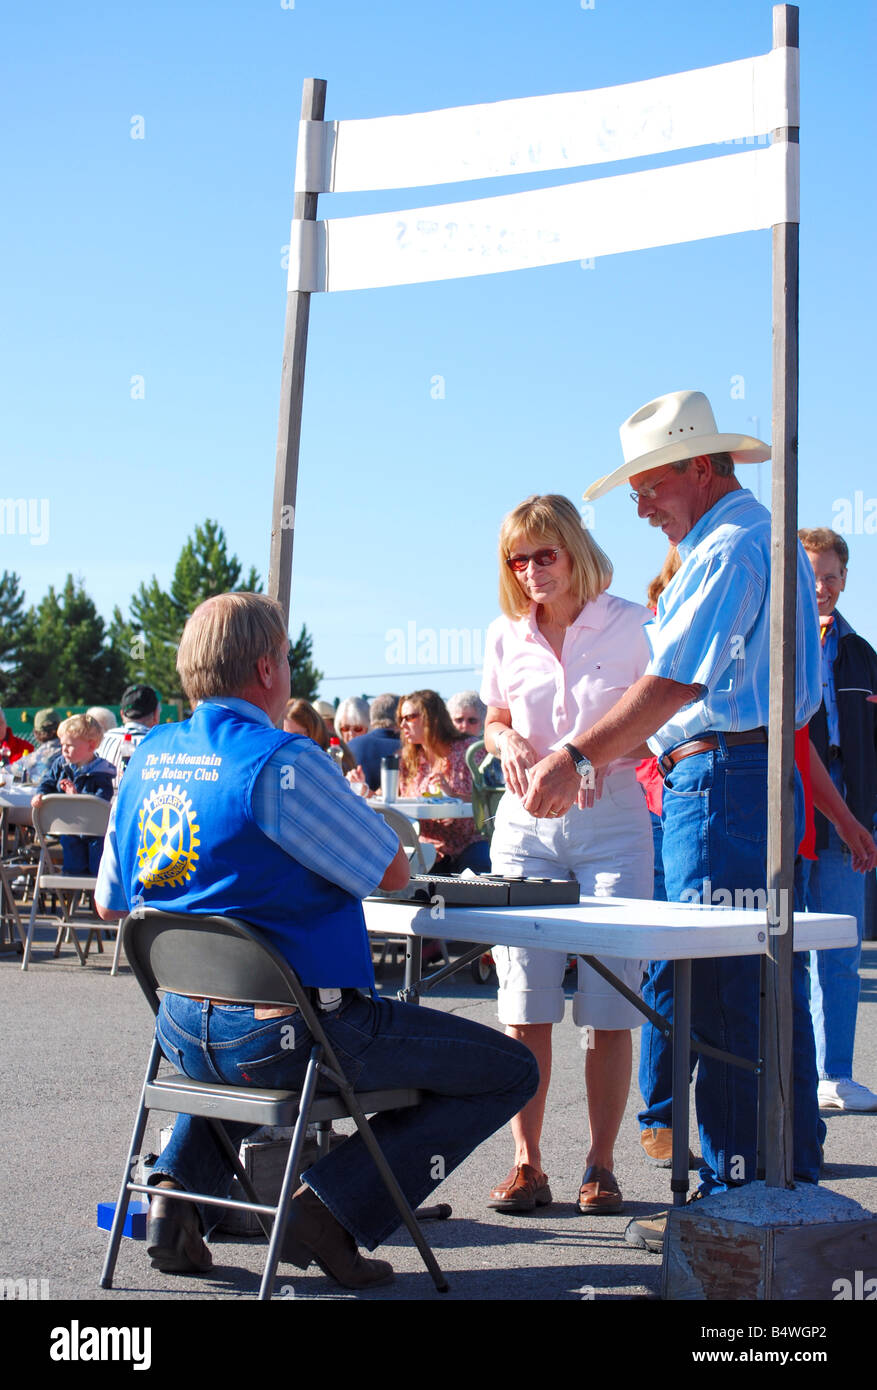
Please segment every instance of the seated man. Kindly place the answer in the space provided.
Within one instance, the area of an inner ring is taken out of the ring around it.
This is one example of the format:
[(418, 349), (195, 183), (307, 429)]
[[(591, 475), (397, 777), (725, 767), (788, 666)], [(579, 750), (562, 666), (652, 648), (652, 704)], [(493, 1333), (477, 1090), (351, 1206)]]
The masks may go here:
[(61, 722), (61, 714), (55, 708), (43, 708), (34, 715), (33, 730), (36, 748), (22, 757), (20, 769), (22, 780), (38, 783), (46, 773), (53, 760), (61, 751), (58, 729)]
[(99, 752), (100, 756), (113, 764), (116, 770), (116, 787), (136, 747), (153, 727), (160, 722), (161, 710), (160, 697), (153, 687), (143, 684), (136, 684), (125, 688), (120, 701), (121, 725), (111, 728), (104, 733)]
[[(264, 931), (267, 940), (289, 960), (321, 1011), (329, 1040), (360, 1089), (412, 1086), (425, 1092), (418, 1108), (376, 1116), (372, 1128), (413, 1207), (478, 1145), (520, 1109), (537, 1088), (537, 1067), (530, 1051), (500, 1033), (443, 1012), (374, 998), (371, 956), (360, 899), (378, 886), (400, 888), (408, 881), (408, 863), (393, 831), (359, 798), (312, 740), (278, 729), (291, 691), (286, 629), (280, 605), (262, 595), (235, 592), (214, 597), (199, 606), (187, 622), (176, 657), (183, 687), (195, 709), (191, 719), (155, 730), (135, 751), (121, 784), (95, 896), (103, 920), (121, 918), (134, 901), (169, 911), (236, 915)], [(359, 1256), (357, 1241), (372, 1250), (396, 1228), (400, 1218), (358, 1134), (308, 1169), (292, 1203), (282, 1257), (304, 1269), (312, 1260), (344, 1287), (361, 1288), (392, 1279), (391, 1265)], [(218, 1004), (210, 1000), (166, 994), (157, 1021), (157, 1035), (166, 1056), (187, 1075), (280, 1088), (302, 1085), (312, 1042), (295, 1009)], [(174, 1187), (225, 1197), (233, 1177), (204, 1120), (181, 1115), (150, 1180), (166, 1191), (150, 1204), (146, 1251), (162, 1271), (205, 1271), (212, 1265), (193, 1204), (172, 1201)], [(245, 1124), (226, 1125), (234, 1144), (251, 1131)], [(179, 834), (161, 835), (169, 816)]]

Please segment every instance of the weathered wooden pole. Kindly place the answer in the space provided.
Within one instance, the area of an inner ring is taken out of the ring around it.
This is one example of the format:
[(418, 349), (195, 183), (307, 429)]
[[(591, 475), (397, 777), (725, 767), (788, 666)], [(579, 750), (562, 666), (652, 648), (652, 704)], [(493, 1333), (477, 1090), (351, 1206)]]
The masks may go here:
[[(797, 488), (799, 223), (785, 222), (772, 227), (773, 313), (772, 515), (771, 538), (769, 735), (768, 750), (768, 834), (767, 867), (769, 948), (763, 1016), (765, 1076), (762, 1093), (765, 1175), (768, 1186), (793, 1186), (793, 1006), (792, 999), (794, 867), (796, 849), (794, 815), (794, 757), (797, 577)], [(798, 7), (784, 4), (773, 8), (773, 47), (798, 48)], [(774, 144), (799, 142), (797, 126), (773, 131)]]
[[(268, 593), (280, 602), (289, 621), (295, 513), (305, 367), (309, 319), (310, 293), (291, 289), (288, 293), (282, 365), (280, 405), (273, 505), (272, 509)], [(326, 81), (319, 79), (305, 79), (303, 86), (301, 120), (322, 121), (325, 111)], [(316, 220), (318, 194), (304, 191), (295, 193), (293, 215), (296, 220)]]

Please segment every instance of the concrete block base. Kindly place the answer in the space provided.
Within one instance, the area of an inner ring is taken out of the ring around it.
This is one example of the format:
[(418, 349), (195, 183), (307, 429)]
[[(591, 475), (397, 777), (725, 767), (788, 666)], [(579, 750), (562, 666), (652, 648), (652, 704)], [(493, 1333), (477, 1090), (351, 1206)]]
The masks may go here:
[(664, 1245), (661, 1294), (665, 1299), (685, 1301), (730, 1300), (756, 1301), (877, 1299), (877, 1217), (849, 1199), (807, 1183), (790, 1190), (768, 1187), (760, 1181), (670, 1211)]

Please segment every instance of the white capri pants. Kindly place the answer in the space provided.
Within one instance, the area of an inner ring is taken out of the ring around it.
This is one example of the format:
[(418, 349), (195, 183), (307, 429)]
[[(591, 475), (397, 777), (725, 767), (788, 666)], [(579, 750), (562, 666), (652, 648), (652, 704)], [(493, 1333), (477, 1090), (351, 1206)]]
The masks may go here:
[[(498, 808), (491, 846), (491, 872), (512, 875), (578, 879), (583, 896), (653, 898), (653, 837), (645, 797), (632, 768), (622, 768), (606, 777), (600, 799), (593, 808), (581, 810), (574, 806), (563, 818), (537, 818), (524, 811), (519, 799), (507, 791)], [(499, 982), (498, 1016), (501, 1023), (511, 1025), (556, 1023), (563, 1019), (565, 999), (563, 985), (567, 956), (565, 952), (497, 945), (493, 950)], [(574, 1024), (608, 1030), (630, 1029), (642, 1025), (645, 1017), (579, 957), (577, 990), (573, 999)], [(597, 958), (638, 995), (647, 962), (619, 957)]]

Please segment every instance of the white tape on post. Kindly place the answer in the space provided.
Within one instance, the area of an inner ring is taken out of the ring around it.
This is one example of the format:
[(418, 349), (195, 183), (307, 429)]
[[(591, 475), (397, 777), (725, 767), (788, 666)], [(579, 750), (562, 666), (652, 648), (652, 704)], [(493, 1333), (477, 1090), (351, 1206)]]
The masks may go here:
[(797, 125), (797, 50), (777, 49), (756, 57), (619, 86), (372, 119), (302, 124), (296, 176), (296, 190), (344, 192), (422, 186), (604, 163), (734, 140), (751, 140), (783, 125)]

